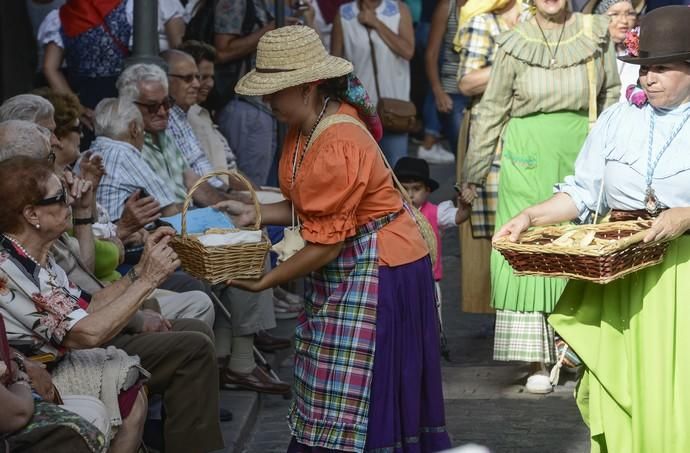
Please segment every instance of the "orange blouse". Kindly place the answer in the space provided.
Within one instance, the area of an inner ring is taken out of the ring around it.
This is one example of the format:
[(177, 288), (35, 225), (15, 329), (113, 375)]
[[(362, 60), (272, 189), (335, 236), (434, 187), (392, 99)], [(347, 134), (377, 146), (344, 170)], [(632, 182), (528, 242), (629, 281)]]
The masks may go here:
[[(309, 242), (323, 244), (333, 244), (354, 236), (357, 227), (394, 212), (402, 212), (398, 217), (379, 231), (377, 237), (380, 265), (396, 266), (413, 262), (428, 254), (428, 249), (412, 217), (403, 209), (401, 196), (394, 186), (390, 173), (379, 153), (378, 146), (366, 132), (355, 124), (338, 124), (327, 129), (315, 140), (298, 167), (295, 183), (292, 185), (292, 172), (296, 141), (298, 136), (296, 129), (291, 129), (286, 136), (279, 168), (280, 188), (286, 198), (292, 201), (302, 223), (302, 237)], [(337, 112), (358, 118), (356, 111), (352, 106), (343, 103)], [(304, 147), (301, 143), (299, 153)]]

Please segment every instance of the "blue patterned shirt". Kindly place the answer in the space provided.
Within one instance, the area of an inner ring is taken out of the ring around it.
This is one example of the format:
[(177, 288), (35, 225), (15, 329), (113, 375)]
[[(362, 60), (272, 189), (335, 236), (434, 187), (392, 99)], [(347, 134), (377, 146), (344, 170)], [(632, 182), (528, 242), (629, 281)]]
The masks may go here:
[(164, 207), (175, 203), (175, 198), (166, 184), (151, 168), (144, 159), (140, 151), (128, 143), (114, 140), (104, 137), (98, 137), (91, 145), (90, 150), (102, 157), (106, 173), (103, 177), (97, 189), (97, 201), (108, 213), (111, 219), (115, 221), (121, 217), (125, 202), (138, 188), (143, 188)]

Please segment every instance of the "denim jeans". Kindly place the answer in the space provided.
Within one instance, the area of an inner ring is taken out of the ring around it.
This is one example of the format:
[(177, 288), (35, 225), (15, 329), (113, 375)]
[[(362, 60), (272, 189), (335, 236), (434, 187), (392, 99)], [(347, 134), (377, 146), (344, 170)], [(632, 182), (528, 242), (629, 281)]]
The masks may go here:
[(402, 134), (385, 132), (379, 144), (392, 168), (394, 167), (398, 160), (403, 157), (407, 156), (408, 152), (408, 134)]
[(443, 134), (449, 140), (451, 148), (451, 152), (456, 153), (460, 129), (463, 117), (463, 113), (468, 101), (466, 97), (460, 94), (450, 94), (453, 104), (452, 112), (444, 113), (438, 112), (433, 93), (429, 92), (425, 98), (423, 110), (423, 116), (425, 132), (428, 135), (432, 135), (438, 138)]
[(244, 100), (234, 99), (219, 112), (218, 119), (219, 128), (237, 157), (238, 168), (256, 185), (263, 185), (267, 184), (271, 169), (277, 149), (276, 138), (276, 132), (277, 124), (275, 118), (255, 105)]

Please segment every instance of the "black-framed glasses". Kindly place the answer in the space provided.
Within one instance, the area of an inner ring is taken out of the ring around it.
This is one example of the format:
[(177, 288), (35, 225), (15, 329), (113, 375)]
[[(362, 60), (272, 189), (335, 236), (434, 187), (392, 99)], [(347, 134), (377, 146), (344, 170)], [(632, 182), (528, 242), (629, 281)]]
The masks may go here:
[(84, 138), (84, 134), (81, 123), (80, 125), (70, 127), (68, 128), (67, 129), (68, 132), (73, 132), (79, 134), (80, 138)]
[(42, 199), (35, 202), (34, 205), (39, 206), (45, 206), (62, 203), (66, 205), (67, 203), (67, 193), (64, 186), (59, 193), (55, 196)]
[(186, 83), (188, 84), (193, 83), (194, 79), (201, 81), (201, 75), (198, 73), (195, 73), (191, 74), (184, 75), (180, 74), (169, 74), (170, 77), (174, 77), (182, 80)]
[(145, 103), (137, 101), (133, 102), (137, 105), (142, 107), (146, 109), (149, 114), (155, 114), (160, 111), (160, 108), (163, 107), (167, 112), (174, 106), (175, 102), (171, 96), (167, 96), (163, 101), (159, 102), (149, 103)]

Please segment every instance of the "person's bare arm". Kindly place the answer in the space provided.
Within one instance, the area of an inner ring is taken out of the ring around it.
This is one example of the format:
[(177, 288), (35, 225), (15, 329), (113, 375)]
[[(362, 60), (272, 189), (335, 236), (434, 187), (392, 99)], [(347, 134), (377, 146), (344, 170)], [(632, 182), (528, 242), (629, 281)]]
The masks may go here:
[(483, 94), (487, 87), (490, 78), (491, 70), (491, 65), (483, 68), (470, 72), (460, 79), (458, 85), (459, 91), (466, 96), (474, 96)]
[(532, 206), (527, 208), (500, 228), (493, 238), (494, 241), (503, 237), (508, 236), (511, 241), (517, 241), (521, 233), (531, 227), (556, 224), (572, 220), (578, 217), (578, 210), (575, 203), (571, 197), (564, 193), (557, 193), (545, 202)]
[[(34, 412), (34, 404), (31, 390), (28, 386), (23, 384), (14, 383), (7, 386), (7, 387), (0, 385), (0, 407), (2, 407), (2, 411), (0, 411), (0, 433), (11, 433), (19, 430), (28, 424), (32, 417)], [(12, 363), (7, 365), (8, 367), (13, 365)]]
[(97, 292), (92, 303), (96, 304), (94, 308), (90, 310), (90, 314), (77, 322), (64, 338), (63, 345), (69, 348), (78, 349), (86, 349), (100, 346), (114, 337), (127, 325), (132, 317), (136, 314), (146, 297), (179, 266), (180, 262), (176, 254), (168, 245), (171, 238), (168, 229), (152, 233), (147, 243), (148, 247), (144, 253), (146, 259), (142, 258), (140, 273), (121, 295), (108, 303), (103, 303), (102, 295)]
[[(290, 201), (284, 200), (277, 203), (265, 204), (260, 204), (261, 218), (262, 225), (281, 225), (286, 226), (292, 224), (292, 207)], [(256, 211), (253, 205), (231, 200), (219, 203), (214, 206), (217, 209), (225, 211), (233, 217), (235, 224), (242, 227), (254, 225), (256, 218)]]
[(406, 60), (411, 60), (414, 54), (414, 32), (411, 14), (406, 4), (398, 1), (398, 5), (400, 10), (400, 20), (398, 34), (391, 30), (388, 26), (378, 19), (374, 10), (370, 9), (363, 9), (360, 13), (359, 19), (362, 24), (377, 31), (380, 37), (393, 52)]
[(452, 108), (453, 103), (450, 97), (443, 89), (441, 82), (439, 71), (439, 58), (444, 36), (446, 30), (449, 13), (449, 0), (440, 0), (437, 4), (433, 14), (428, 42), (427, 48), (425, 54), (425, 65), (426, 73), (436, 101), (437, 109), (441, 112), (449, 112)]
[(342, 57), (344, 56), (344, 44), (343, 31), (339, 12), (335, 17), (333, 22), (333, 26), (331, 36), (331, 53), (333, 56)]
[(257, 280), (232, 280), (227, 283), (229, 285), (250, 291), (256, 292), (275, 287), (298, 278), (305, 276), (314, 271), (318, 270), (338, 257), (343, 247), (343, 242), (325, 245), (319, 244), (309, 243), (301, 250), (289, 259), (266, 274)]
[(165, 32), (168, 42), (169, 47), (172, 49), (179, 47), (182, 42), (185, 31), (186, 26), (184, 21), (182, 17), (174, 17), (165, 23)]
[(253, 53), (256, 49), (259, 39), (267, 32), (275, 28), (275, 24), (272, 22), (258, 30), (245, 36), (241, 36), (232, 34), (223, 34), (217, 33), (214, 37), (214, 46), (217, 52), (217, 58), (216, 63), (225, 63), (241, 59)]
[(53, 42), (49, 42), (44, 48), (43, 69), (43, 73), (50, 87), (57, 92), (64, 93), (74, 94), (60, 69), (64, 58), (64, 50)]
[[(72, 208), (72, 214), (74, 219), (93, 219), (94, 215), (94, 194), (92, 182), (76, 176), (69, 171), (64, 172), (64, 181), (74, 201)], [(93, 272), (95, 268), (95, 240), (91, 223), (79, 225), (75, 224), (73, 227), (74, 234), (79, 243), (79, 256), (90, 272)]]

